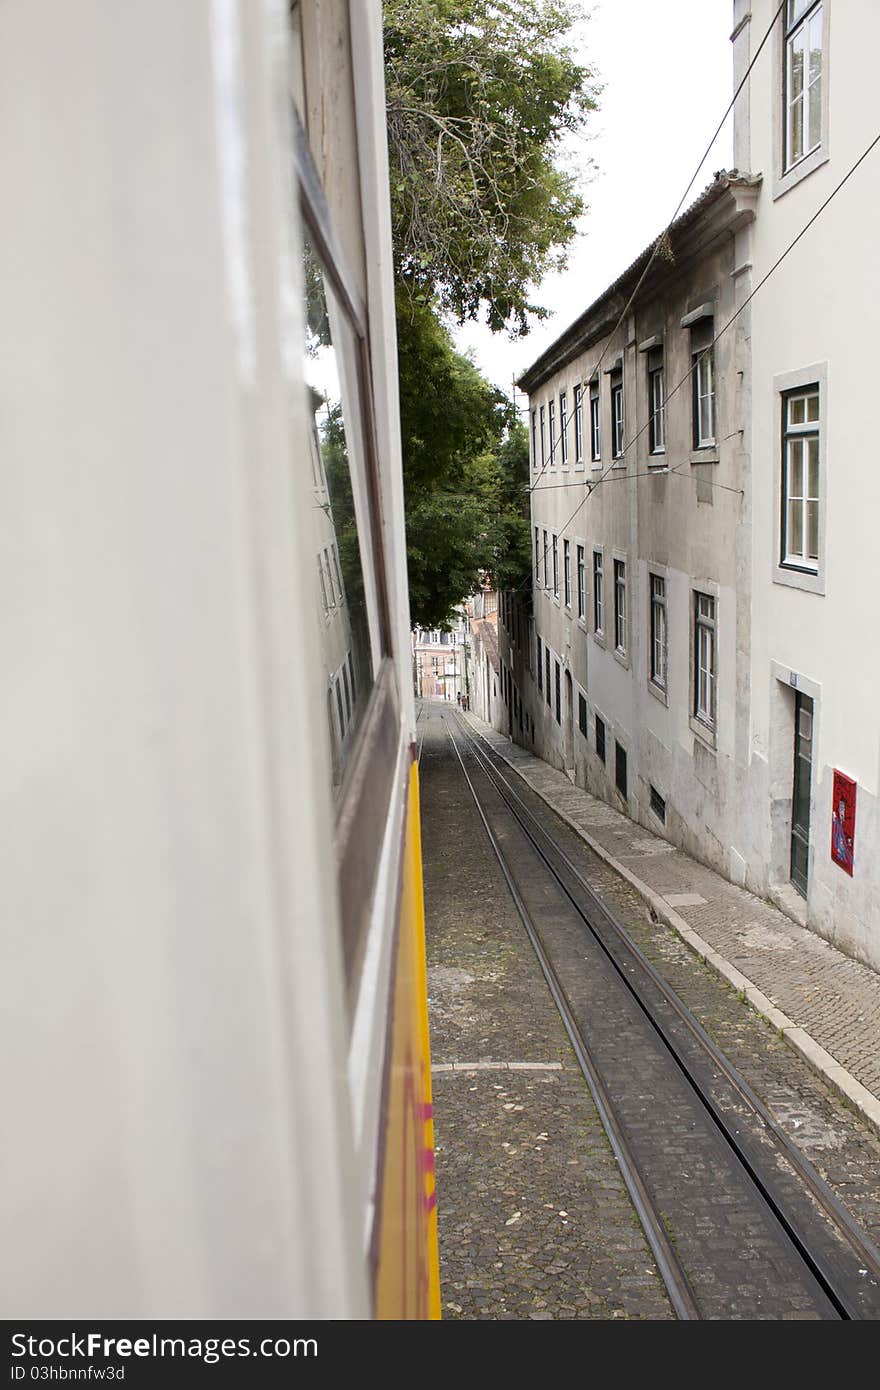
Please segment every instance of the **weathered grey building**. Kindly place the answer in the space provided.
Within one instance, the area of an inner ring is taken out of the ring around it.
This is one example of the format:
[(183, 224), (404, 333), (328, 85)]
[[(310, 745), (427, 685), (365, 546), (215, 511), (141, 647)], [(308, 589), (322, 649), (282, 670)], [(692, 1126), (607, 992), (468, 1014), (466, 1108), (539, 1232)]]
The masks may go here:
[(589, 789), (740, 882), (750, 850), (738, 808), (748, 767), (749, 708), (750, 524), (748, 307), (738, 315), (749, 289), (749, 237), (760, 180), (734, 171), (720, 175), (670, 229), (658, 251), (650, 248), (527, 370), (520, 383), (528, 395), (532, 455), (533, 627), (530, 642), (513, 646), (515, 681), (539, 753)]

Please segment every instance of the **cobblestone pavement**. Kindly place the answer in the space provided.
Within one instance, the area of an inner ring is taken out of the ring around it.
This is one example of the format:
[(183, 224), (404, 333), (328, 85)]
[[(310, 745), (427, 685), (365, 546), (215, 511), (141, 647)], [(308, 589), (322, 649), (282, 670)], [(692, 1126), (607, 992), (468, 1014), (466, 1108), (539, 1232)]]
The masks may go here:
[[(449, 747), (441, 715), (428, 704), (420, 721), (423, 839), (443, 1316), (473, 1319), (670, 1318), (671, 1309), (598, 1116), (482, 828)], [(476, 842), (485, 853), (469, 854)]]
[[(791, 1040), (880, 1127), (880, 975), (841, 952), (813, 932), (797, 925), (771, 904), (734, 885), (597, 798), (575, 786), (565, 776), (468, 713), (467, 720), (540, 796), (595, 846), (646, 888), (667, 921), (696, 934), (717, 954), (715, 965), (731, 977), (739, 972), (766, 997), (754, 1001), (781, 1026), (794, 1024)], [(773, 1013), (774, 1008), (787, 1016), (784, 1020)]]
[[(438, 1181), (444, 1317), (669, 1317), (670, 1310), (595, 1113), (489, 850), (476, 862), (465, 853), (483, 831), (451, 765), (440, 754), (440, 711), (426, 704), (419, 728), (426, 733), (422, 762), (426, 895), (438, 1151)], [(880, 1143), (872, 1130), (806, 1062), (664, 923), (652, 919), (642, 895), (592, 852), (572, 827), (558, 822), (559, 843), (674, 987), (876, 1242), (880, 1239)], [(558, 1070), (462, 1068), (454, 1063), (485, 1061), (562, 1063)]]

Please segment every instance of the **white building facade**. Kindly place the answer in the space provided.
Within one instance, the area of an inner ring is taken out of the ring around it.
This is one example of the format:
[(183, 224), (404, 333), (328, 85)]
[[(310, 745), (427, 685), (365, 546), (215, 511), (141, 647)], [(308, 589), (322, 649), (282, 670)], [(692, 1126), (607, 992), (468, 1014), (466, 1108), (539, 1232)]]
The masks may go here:
[[(880, 658), (878, 585), (868, 563), (876, 545), (873, 522), (880, 509), (880, 477), (865, 456), (875, 379), (870, 347), (880, 323), (880, 277), (876, 249), (880, 235), (880, 149), (875, 148), (854, 168), (878, 134), (876, 112), (865, 96), (874, 88), (870, 57), (880, 44), (880, 9), (838, 0), (788, 0), (736, 110), (736, 159), (763, 174), (752, 246), (754, 284), (769, 276), (752, 303), (753, 620), (750, 662), (752, 811), (760, 820), (764, 872), (754, 885), (795, 917), (860, 959), (880, 969)], [(777, 9), (772, 0), (735, 1), (734, 73), (743, 72)], [(776, 263), (805, 227), (804, 235), (774, 271)]]
[[(880, 221), (875, 152), (834, 192), (877, 135), (863, 97), (870, 90), (869, 57), (880, 37), (880, 11), (835, 0), (789, 0), (780, 11), (735, 107), (735, 169), (717, 179), (669, 230), (657, 255), (648, 249), (536, 362), (520, 381), (530, 398), (534, 627), (527, 653), (513, 669), (514, 699), (523, 700), (536, 751), (576, 781), (869, 964), (880, 968), (880, 714), (875, 693), (880, 675), (877, 587), (867, 569), (880, 482), (861, 462), (872, 382), (868, 345), (879, 310), (876, 244)], [(773, 21), (776, 4), (735, 0), (732, 41), (737, 84)]]

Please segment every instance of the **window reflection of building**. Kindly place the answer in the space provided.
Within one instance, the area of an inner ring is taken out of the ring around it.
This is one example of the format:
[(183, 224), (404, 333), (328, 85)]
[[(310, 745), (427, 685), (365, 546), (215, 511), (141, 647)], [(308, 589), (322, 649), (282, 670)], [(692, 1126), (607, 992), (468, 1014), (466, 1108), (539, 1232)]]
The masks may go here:
[(303, 259), (308, 336), (304, 361), (313, 420), (311, 469), (314, 488), (314, 539), (317, 555), (317, 600), (320, 608), (324, 671), (328, 692), (328, 715), (332, 748), (334, 785), (340, 785), (353, 737), (358, 727), (374, 676), (361, 554), (361, 528), (350, 464), (350, 432), (357, 417), (347, 402), (344, 354), (337, 350), (337, 338), (346, 332), (345, 320), (334, 300), (314, 251), (307, 242)]

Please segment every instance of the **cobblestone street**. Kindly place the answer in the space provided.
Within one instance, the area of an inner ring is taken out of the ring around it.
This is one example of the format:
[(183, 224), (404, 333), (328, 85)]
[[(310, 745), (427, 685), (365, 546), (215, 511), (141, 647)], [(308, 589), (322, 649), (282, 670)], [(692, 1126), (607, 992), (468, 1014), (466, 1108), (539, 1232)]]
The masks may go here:
[(669, 1305), (601, 1124), (495, 860), (488, 851), (476, 810), (462, 796), (463, 784), (438, 713), (428, 705), (419, 726), (425, 734), (421, 760), (423, 831), (443, 1317), (488, 1318), (671, 1318)]

